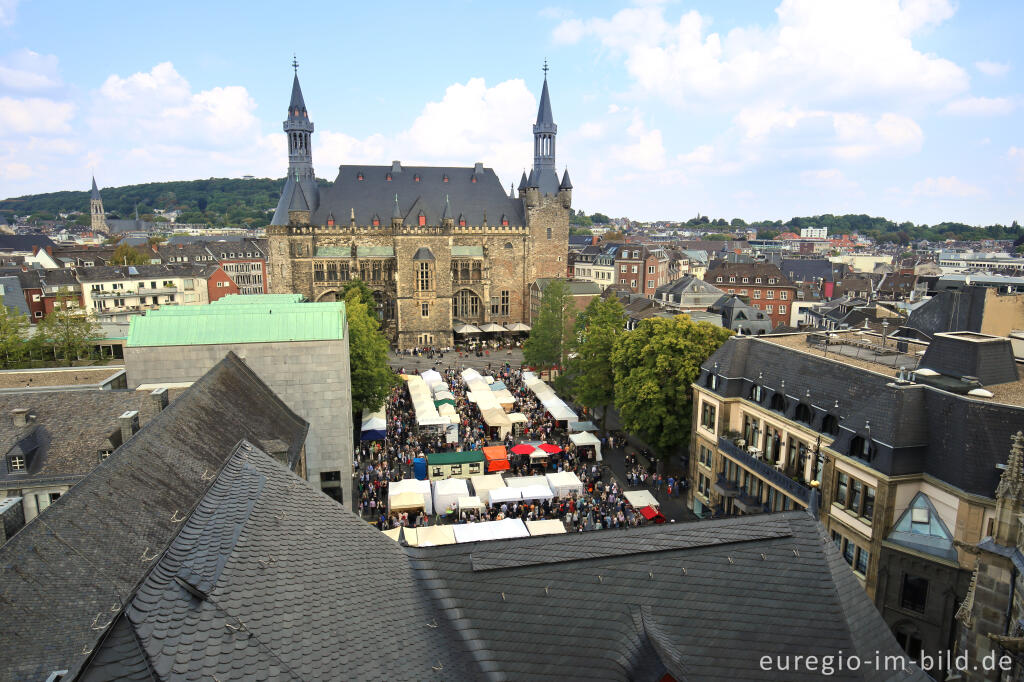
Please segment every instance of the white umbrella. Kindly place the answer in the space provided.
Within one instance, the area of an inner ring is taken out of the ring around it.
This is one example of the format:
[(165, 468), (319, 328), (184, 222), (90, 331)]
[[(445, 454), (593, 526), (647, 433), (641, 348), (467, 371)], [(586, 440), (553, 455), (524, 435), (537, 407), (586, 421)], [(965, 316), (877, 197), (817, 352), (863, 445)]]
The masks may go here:
[(480, 326), (480, 331), (485, 332), (503, 332), (507, 331), (503, 326), (493, 323), (487, 323)]
[(514, 332), (527, 332), (531, 330), (530, 326), (520, 322), (516, 322), (506, 326), (508, 330)]
[(480, 333), (481, 329), (473, 325), (469, 324), (463, 324), (459, 326), (454, 328), (454, 332), (459, 334)]

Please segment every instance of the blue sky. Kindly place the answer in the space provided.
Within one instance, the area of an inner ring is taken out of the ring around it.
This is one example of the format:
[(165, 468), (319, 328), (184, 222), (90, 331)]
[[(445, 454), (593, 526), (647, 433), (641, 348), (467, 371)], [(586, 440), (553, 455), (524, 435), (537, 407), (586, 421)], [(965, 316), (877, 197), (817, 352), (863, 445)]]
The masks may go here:
[(281, 124), (290, 88), (292, 51), (297, 53), (305, 98), (315, 124), (314, 161), (319, 176), (332, 179), (341, 163), (471, 164), (481, 160), (509, 184), (531, 163), (531, 131), (546, 58), (558, 130), (558, 165), (571, 171), (576, 208), (641, 219), (683, 219), (694, 216), (786, 219), (795, 215), (856, 212), (918, 222), (953, 220), (982, 224), (1024, 219), (1024, 87), (1012, 45), (1024, 18), (1024, 3), (932, 0), (780, 0), (773, 2), (503, 3), (482, 2), (250, 3), (243, 11), (220, 3), (59, 2), (0, 0), (0, 196), (88, 187), (91, 168), (102, 186), (218, 176), (282, 176), (287, 163)]

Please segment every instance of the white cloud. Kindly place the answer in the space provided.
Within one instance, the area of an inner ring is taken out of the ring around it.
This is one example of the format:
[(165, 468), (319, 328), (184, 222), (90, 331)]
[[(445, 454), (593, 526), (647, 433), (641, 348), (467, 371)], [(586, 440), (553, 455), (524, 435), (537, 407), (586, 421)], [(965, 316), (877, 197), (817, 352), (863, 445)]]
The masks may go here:
[(689, 153), (681, 154), (677, 157), (678, 161), (684, 164), (703, 165), (710, 164), (715, 156), (715, 148), (711, 145), (705, 144), (697, 147)]
[(988, 76), (994, 76), (992, 77), (1002, 76), (1009, 72), (1011, 66), (1007, 63), (1002, 63), (990, 61), (978, 61), (974, 63), (975, 68), (980, 72)]
[(997, 116), (1009, 114), (1016, 108), (1016, 104), (1012, 99), (1004, 97), (969, 97), (951, 101), (944, 107), (943, 112), (948, 114), (972, 116)]
[(800, 172), (800, 179), (802, 184), (808, 187), (829, 189), (848, 190), (856, 189), (858, 185), (856, 182), (849, 180), (841, 170), (834, 168), (808, 170)]
[(605, 123), (591, 121), (582, 123), (577, 132), (580, 137), (586, 139), (594, 139), (601, 138), (605, 133)]
[(21, 0), (0, 0), (0, 25), (5, 26), (10, 26), (15, 22), (17, 6)]
[(621, 145), (613, 145), (610, 151), (611, 157), (626, 167), (646, 171), (656, 171), (664, 168), (666, 164), (665, 151), (661, 131), (657, 129), (650, 130), (639, 115), (635, 115), (626, 131), (626, 136), (631, 142)]
[(61, 82), (58, 72), (58, 58), (54, 55), (42, 55), (27, 49), (22, 49), (0, 57), (0, 87), (23, 91), (33, 91), (53, 88), (59, 86)]
[(75, 112), (75, 106), (71, 103), (42, 98), (17, 99), (9, 97), (0, 97), (0, 138), (16, 134), (26, 134), (66, 133), (71, 131), (70, 122)]
[(684, 14), (674, 23), (666, 19), (664, 7), (651, 6), (623, 9), (609, 19), (565, 20), (553, 30), (555, 42), (575, 43), (590, 35), (612, 53), (622, 55), (627, 69), (641, 91), (681, 104), (710, 103), (727, 104), (768, 96), (802, 104), (855, 100), (865, 97), (926, 100), (943, 99), (968, 88), (967, 74), (953, 62), (914, 49), (913, 34), (949, 19), (954, 9), (948, 0), (867, 0), (783, 0), (776, 10), (777, 23), (769, 27), (737, 28), (724, 35), (708, 30), (711, 21), (694, 10)]
[(956, 197), (960, 198), (981, 196), (986, 194), (985, 190), (979, 187), (965, 182), (953, 176), (945, 177), (930, 177), (914, 184), (911, 193), (918, 196), (938, 198)]

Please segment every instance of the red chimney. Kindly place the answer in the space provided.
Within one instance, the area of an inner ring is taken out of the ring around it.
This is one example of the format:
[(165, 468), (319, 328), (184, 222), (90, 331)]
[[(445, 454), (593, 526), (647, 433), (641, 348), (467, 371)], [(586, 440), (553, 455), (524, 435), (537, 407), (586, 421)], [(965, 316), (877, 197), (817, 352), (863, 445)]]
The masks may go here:
[(53, 254), (52, 246), (46, 246), (46, 252), (50, 255), (52, 256)]
[(33, 256), (37, 255), (39, 251), (40, 250), (38, 245), (33, 245), (32, 250)]

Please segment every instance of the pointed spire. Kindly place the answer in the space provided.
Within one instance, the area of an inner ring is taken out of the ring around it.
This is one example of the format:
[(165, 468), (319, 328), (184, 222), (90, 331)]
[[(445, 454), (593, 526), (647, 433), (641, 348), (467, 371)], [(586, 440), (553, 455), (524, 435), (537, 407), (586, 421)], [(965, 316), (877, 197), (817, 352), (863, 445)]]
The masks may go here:
[(567, 167), (563, 174), (563, 175), (559, 189), (563, 190), (572, 190), (572, 185), (568, 174)]
[(519, 191), (523, 191), (529, 187), (528, 180), (527, 176), (524, 169), (518, 188)]
[(293, 84), (289, 108), (289, 118), (296, 117), (303, 118), (306, 114), (306, 109), (300, 84), (296, 72), (293, 78)]
[(543, 67), (544, 75), (544, 81), (540, 101), (536, 123), (537, 126), (548, 125), (554, 125), (547, 80), (547, 74), (548, 68), (546, 60)]
[(91, 196), (91, 200), (98, 200), (101, 198), (94, 176), (92, 178)]
[(402, 220), (403, 216), (399, 206), (398, 200), (398, 196), (397, 192), (394, 196), (394, 202), (392, 216), (392, 220)]
[(538, 187), (535, 170), (531, 169), (531, 171), (527, 180), (527, 188), (533, 188)]
[(441, 217), (442, 221), (451, 219), (451, 209), (449, 200), (449, 196), (447, 193), (445, 196), (445, 202), (442, 215)]
[(515, 196), (515, 187), (514, 183), (510, 183), (510, 189), (509, 198), (514, 200)]
[(288, 209), (290, 211), (298, 210), (305, 211), (311, 210), (310, 209), (300, 185), (296, 183), (293, 186), (293, 190)]
[(1011, 437), (1011, 448), (1006, 467), (1002, 473), (996, 492), (996, 499), (1008, 497), (1020, 500), (1024, 491), (1024, 432), (1019, 431)]

